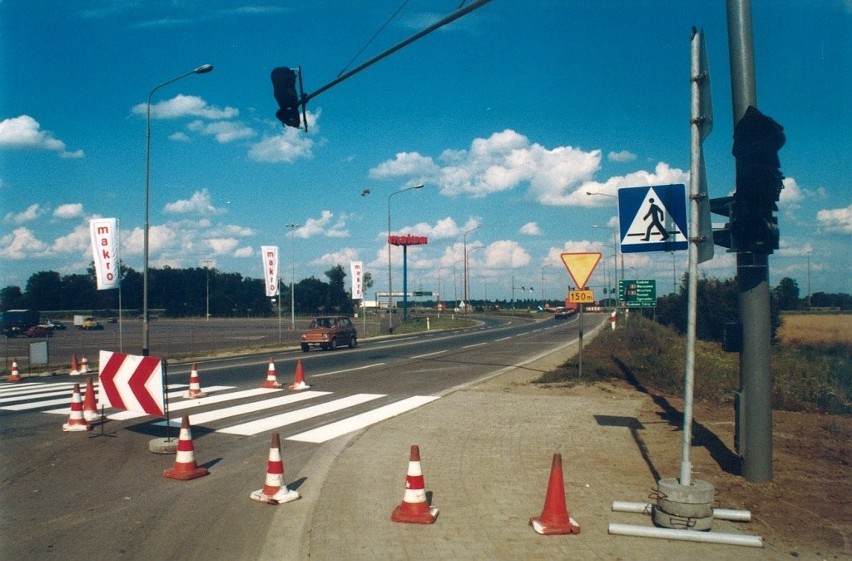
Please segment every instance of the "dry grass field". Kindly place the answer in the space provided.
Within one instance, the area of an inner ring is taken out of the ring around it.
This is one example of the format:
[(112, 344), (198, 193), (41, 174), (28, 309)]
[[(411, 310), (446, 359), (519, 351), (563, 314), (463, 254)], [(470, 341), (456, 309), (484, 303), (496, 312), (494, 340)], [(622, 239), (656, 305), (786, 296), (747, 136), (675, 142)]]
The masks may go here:
[(778, 338), (783, 346), (792, 348), (801, 347), (806, 347), (828, 349), (852, 349), (852, 315), (836, 314), (783, 314), (782, 319), (782, 324), (778, 332)]

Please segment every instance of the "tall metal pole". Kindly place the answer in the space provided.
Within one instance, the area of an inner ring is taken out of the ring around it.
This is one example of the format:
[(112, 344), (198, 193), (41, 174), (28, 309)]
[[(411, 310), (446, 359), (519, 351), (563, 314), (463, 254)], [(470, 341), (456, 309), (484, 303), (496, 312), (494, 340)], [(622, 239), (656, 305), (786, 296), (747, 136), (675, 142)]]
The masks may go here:
[(148, 272), (149, 262), (150, 198), (150, 151), (151, 129), (151, 103), (154, 93), (161, 88), (190, 75), (208, 73), (213, 70), (213, 65), (205, 64), (156, 86), (150, 92), (147, 99), (146, 142), (146, 166), (145, 189), (145, 213), (143, 243), (143, 331), (142, 356), (149, 356), (149, 320), (148, 299), (149, 293)]
[[(294, 306), (295, 300), (294, 296), (295, 292), (295, 229), (302, 225), (292, 223), (285, 226), (290, 229), (291, 243), (291, 285), (290, 290), (291, 326), (291, 330), (295, 330), (295, 317)], [(280, 302), (280, 295), (279, 300)]]
[(469, 315), (469, 282), (468, 255), (466, 238), (468, 234), (480, 228), (480, 226), (477, 226), (464, 232), (463, 237), (463, 299), (465, 307), (464, 310), (465, 316)]
[[(740, 358), (740, 390), (737, 395), (737, 450), (743, 458), (742, 473), (749, 482), (763, 482), (772, 480), (772, 381), (770, 363), (771, 329), (770, 318), (770, 294), (768, 280), (768, 255), (746, 251), (737, 251), (737, 281), (739, 293), (739, 313), (743, 336)], [(750, 0), (726, 0), (734, 126), (741, 120), (749, 106), (757, 107), (751, 12)]]
[(207, 320), (209, 323), (210, 315), (209, 300), (210, 296), (209, 287), (209, 267), (212, 261), (206, 258), (203, 262), (205, 266), (206, 278), (206, 322)]

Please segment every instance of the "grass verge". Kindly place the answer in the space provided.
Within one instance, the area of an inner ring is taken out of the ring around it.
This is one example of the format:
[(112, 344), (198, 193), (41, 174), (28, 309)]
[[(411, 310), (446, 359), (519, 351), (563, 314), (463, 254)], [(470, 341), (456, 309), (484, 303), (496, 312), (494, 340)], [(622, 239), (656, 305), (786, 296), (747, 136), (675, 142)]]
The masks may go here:
[[(544, 384), (573, 385), (611, 379), (623, 379), (670, 394), (683, 395), (686, 339), (672, 329), (635, 314), (619, 330), (602, 330), (583, 351), (582, 375), (579, 370), (578, 357), (573, 358), (554, 371), (544, 374), (536, 383)], [(787, 347), (780, 345), (772, 348), (771, 366), (773, 375), (773, 409), (847, 415), (852, 414), (852, 366), (847, 353), (833, 346), (829, 349)], [(733, 396), (739, 385), (739, 354), (724, 352), (719, 343), (696, 341), (694, 398), (717, 404), (733, 403)]]

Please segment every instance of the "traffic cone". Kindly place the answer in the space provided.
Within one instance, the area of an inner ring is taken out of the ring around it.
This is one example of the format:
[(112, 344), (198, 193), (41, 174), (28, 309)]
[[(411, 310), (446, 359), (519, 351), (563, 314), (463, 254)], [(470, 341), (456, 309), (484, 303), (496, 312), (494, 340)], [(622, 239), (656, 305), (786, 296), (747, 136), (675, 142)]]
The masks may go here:
[(207, 469), (202, 467), (198, 467), (194, 458), (194, 451), (189, 420), (188, 416), (184, 415), (182, 419), (174, 467), (164, 471), (164, 476), (168, 478), (179, 480), (189, 480), (202, 477), (209, 474)]
[(78, 364), (76, 354), (72, 355), (70, 375), (78, 375), (80, 374), (80, 370), (78, 368)]
[(438, 515), (438, 509), (429, 505), (426, 499), (425, 484), (421, 469), (419, 447), (412, 444), (410, 452), (410, 457), (406, 480), (406, 486), (402, 503), (393, 510), (391, 520), (397, 522), (427, 524), (433, 523)]
[(99, 416), (96, 403), (92, 377), (87, 377), (87, 381), (83, 404), (83, 415), (86, 420), (90, 422), (97, 420)]
[(561, 454), (555, 453), (553, 457), (551, 472), (544, 507), (540, 517), (530, 519), (529, 523), (537, 533), (544, 535), (576, 534), (580, 533), (580, 528), (576, 521), (569, 516), (566, 505), (563, 476)]
[(67, 423), (63, 424), (63, 431), (69, 432), (80, 431), (87, 431), (92, 430), (92, 428), (88, 421), (84, 418), (81, 399), (80, 396), (80, 389), (79, 384), (74, 384), (72, 396), (71, 408), (69, 418)]
[(88, 373), (89, 369), (88, 361), (86, 355), (82, 355), (80, 367), (80, 374), (84, 374)]
[(274, 363), (273, 358), (270, 358), (267, 375), (266, 381), (260, 386), (264, 388), (270, 388), (275, 389), (281, 387), (281, 384), (277, 382), (276, 372)]
[(273, 505), (282, 504), (299, 499), (300, 495), (297, 491), (288, 489), (284, 482), (284, 468), (280, 450), (280, 438), (278, 433), (273, 433), (269, 453), (265, 483), (263, 488), (255, 491), (250, 494), (251, 499)]
[(184, 394), (184, 398), (201, 398), (206, 396), (207, 394), (201, 390), (200, 384), (200, 380), (197, 371), (196, 364), (193, 364), (190, 374), (190, 383), (188, 391)]
[(7, 378), (7, 382), (16, 383), (21, 381), (21, 377), (19, 374), (16, 359), (13, 359), (11, 374)]
[(309, 389), (311, 387), (305, 383), (304, 374), (301, 359), (298, 359), (294, 379), (294, 383), (288, 387), (290, 388), (288, 389), (296, 391)]

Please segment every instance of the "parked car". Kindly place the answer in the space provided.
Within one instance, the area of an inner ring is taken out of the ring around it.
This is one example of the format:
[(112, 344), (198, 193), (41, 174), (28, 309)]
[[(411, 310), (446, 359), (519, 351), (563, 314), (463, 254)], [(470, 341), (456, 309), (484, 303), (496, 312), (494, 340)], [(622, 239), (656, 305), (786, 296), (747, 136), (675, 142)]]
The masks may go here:
[(34, 338), (43, 338), (52, 336), (52, 329), (48, 329), (42, 326), (33, 326), (28, 329), (24, 332), (27, 337)]
[(342, 345), (346, 345), (350, 348), (357, 347), (357, 331), (350, 318), (343, 316), (324, 316), (313, 319), (308, 329), (301, 334), (300, 338), (301, 350), (305, 352), (309, 351), (311, 346), (317, 346), (324, 350), (333, 350)]

